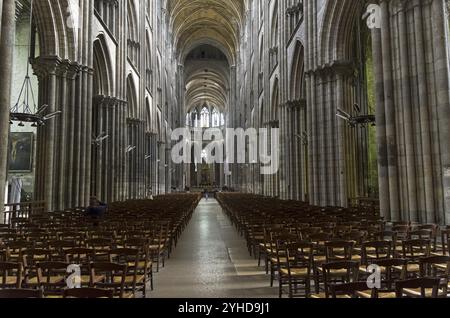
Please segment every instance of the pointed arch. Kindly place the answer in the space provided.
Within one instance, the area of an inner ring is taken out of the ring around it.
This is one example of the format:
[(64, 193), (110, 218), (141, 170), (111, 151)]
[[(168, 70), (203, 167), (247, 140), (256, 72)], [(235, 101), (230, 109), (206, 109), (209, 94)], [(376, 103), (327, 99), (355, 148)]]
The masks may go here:
[(93, 60), (94, 78), (93, 84), (94, 86), (94, 95), (112, 96), (114, 89), (113, 84), (114, 86), (113, 71), (110, 54), (104, 35), (100, 33), (94, 42), (94, 56)]
[(278, 0), (275, 0), (274, 4), (273, 5), (271, 19), (271, 42), (270, 44), (272, 48), (278, 46), (279, 44), (279, 24), (278, 5)]
[(320, 56), (320, 60), (319, 62), (321, 65), (333, 62), (339, 60), (348, 60), (351, 55), (351, 46), (354, 22), (361, 7), (365, 5), (363, 1), (344, 0), (340, 1), (328, 1), (325, 10), (324, 18), (322, 22), (321, 34), (319, 34)]
[(145, 117), (146, 122), (145, 127), (146, 127), (146, 131), (149, 132), (151, 131), (152, 121), (152, 114), (151, 116), (152, 109), (150, 99), (149, 97), (146, 97), (146, 119)]
[(272, 102), (271, 115), (273, 119), (278, 119), (278, 111), (280, 102), (279, 85), (279, 81), (277, 77), (273, 85), (272, 94)]
[(62, 59), (66, 59), (72, 61), (77, 61), (78, 56), (76, 51), (77, 35), (76, 31), (78, 22), (77, 18), (79, 14), (77, 6), (74, 6), (70, 0), (51, 1), (49, 0), (34, 1), (34, 18), (39, 37), (40, 52), (41, 56), (56, 56)]
[(303, 44), (299, 41), (297, 41), (296, 44), (292, 62), (291, 66), (290, 89), (290, 100), (298, 100), (305, 97), (305, 71), (304, 66), (304, 48)]
[(127, 78), (127, 92), (128, 112), (128, 117), (131, 118), (137, 118), (138, 115), (137, 110), (137, 95), (136, 86), (134, 82), (133, 76), (130, 73)]

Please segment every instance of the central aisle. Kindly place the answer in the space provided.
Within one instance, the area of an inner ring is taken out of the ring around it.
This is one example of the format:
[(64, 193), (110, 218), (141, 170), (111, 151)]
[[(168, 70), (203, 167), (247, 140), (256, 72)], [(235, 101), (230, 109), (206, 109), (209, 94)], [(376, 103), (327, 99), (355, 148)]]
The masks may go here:
[(277, 297), (277, 288), (269, 288), (269, 276), (265, 275), (264, 269), (257, 266), (257, 261), (250, 256), (247, 249), (245, 240), (236, 231), (216, 200), (212, 199), (208, 201), (202, 200), (196, 210), (189, 225), (184, 232), (170, 259), (166, 263), (166, 267), (155, 273), (155, 291), (150, 293), (150, 298), (248, 298)]

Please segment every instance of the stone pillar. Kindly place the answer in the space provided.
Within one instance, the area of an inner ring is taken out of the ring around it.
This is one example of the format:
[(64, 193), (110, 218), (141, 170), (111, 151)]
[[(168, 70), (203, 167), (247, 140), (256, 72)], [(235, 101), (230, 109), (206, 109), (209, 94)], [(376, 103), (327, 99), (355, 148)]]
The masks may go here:
[(435, 56), (434, 67), (436, 74), (436, 89), (438, 116), (438, 121), (440, 138), (441, 150), (442, 173), (443, 179), (443, 190), (445, 209), (445, 223), (450, 225), (450, 137), (450, 120), (449, 71), (447, 41), (447, 32), (444, 30), (448, 22), (444, 20), (448, 18), (445, 14), (444, 1), (440, 0), (434, 0), (432, 3), (432, 30)]
[(66, 180), (65, 179), (66, 187), (65, 204), (69, 207), (75, 207), (74, 193), (73, 181), (74, 173), (75, 151), (74, 153), (75, 145), (75, 139), (76, 107), (77, 109), (76, 100), (76, 77), (79, 70), (79, 66), (75, 63), (72, 63), (69, 67), (67, 76), (68, 80), (68, 88), (70, 92), (70, 97), (69, 106), (66, 112), (68, 120), (67, 127), (68, 132), (67, 137), (67, 147)]
[(389, 178), (387, 155), (386, 130), (386, 121), (384, 101), (383, 63), (381, 45), (381, 31), (378, 29), (372, 29), (372, 44), (374, 67), (376, 105), (376, 109), (377, 143), (378, 147), (377, 151), (379, 178), (379, 189), (380, 209), (381, 215), (390, 220)]
[[(400, 51), (400, 59), (402, 78), (403, 103), (402, 107), (404, 112), (405, 119), (404, 123), (405, 133), (405, 147), (407, 167), (408, 180), (407, 184), (408, 188), (408, 208), (410, 216), (410, 221), (419, 222), (417, 199), (417, 195), (415, 157), (413, 125), (413, 118), (412, 114), (413, 110), (413, 106), (411, 98), (410, 71), (409, 73), (410, 63), (408, 52), (408, 38), (406, 16), (406, 14), (403, 7), (398, 13), (399, 35), (400, 43), (399, 47)], [(427, 107), (427, 105), (422, 105), (421, 108)], [(429, 168), (431, 170), (431, 164)]]
[(401, 219), (399, 198), (399, 182), (398, 178), (397, 149), (396, 133), (395, 110), (393, 83), (393, 70), (391, 57), (392, 51), (390, 31), (390, 19), (389, 4), (386, 0), (381, 3), (382, 21), (381, 37), (382, 43), (383, 69), (384, 87), (384, 99), (386, 119), (387, 156), (388, 162), (390, 201), (390, 209), (392, 221), (398, 221)]
[[(45, 128), (46, 134), (45, 138), (46, 155), (45, 159), (41, 158), (45, 163), (45, 168), (44, 177), (45, 181), (44, 188), (44, 199), (46, 203), (48, 211), (53, 211), (54, 207), (54, 196), (55, 190), (54, 186), (55, 166), (55, 129), (55, 119), (52, 119), (45, 124)], [(56, 71), (55, 66), (49, 65), (47, 76), (47, 81), (48, 89), (47, 87), (48, 101), (48, 113), (53, 113), (56, 109)]]
[(3, 0), (1, 24), (0, 53), (0, 72), (2, 79), (0, 82), (0, 222), (3, 222), (3, 214), (5, 198), (4, 193), (7, 176), (7, 168), (9, 148), (8, 150), (9, 132), (10, 127), (9, 120), (9, 112), (11, 104), (11, 91), (12, 75), (13, 55), (15, 35), (15, 0)]

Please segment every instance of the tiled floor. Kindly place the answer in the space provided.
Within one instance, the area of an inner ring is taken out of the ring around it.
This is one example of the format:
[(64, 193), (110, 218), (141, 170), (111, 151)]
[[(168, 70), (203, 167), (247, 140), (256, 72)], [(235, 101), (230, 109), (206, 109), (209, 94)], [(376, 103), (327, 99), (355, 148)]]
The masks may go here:
[(149, 297), (156, 298), (262, 298), (277, 297), (277, 288), (269, 288), (269, 278), (265, 273), (263, 268), (258, 268), (256, 260), (249, 256), (245, 241), (237, 232), (223, 212), (217, 201), (212, 199), (208, 201), (202, 200), (197, 209), (190, 223), (183, 234), (171, 257), (166, 263), (166, 267), (159, 272), (155, 274), (155, 291), (150, 293)]

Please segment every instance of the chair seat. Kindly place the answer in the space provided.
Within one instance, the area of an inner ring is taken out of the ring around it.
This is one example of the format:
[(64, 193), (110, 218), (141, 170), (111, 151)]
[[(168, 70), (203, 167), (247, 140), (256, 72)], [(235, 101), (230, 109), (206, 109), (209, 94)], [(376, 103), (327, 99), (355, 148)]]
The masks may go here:
[(372, 293), (367, 291), (357, 291), (356, 294), (358, 297), (367, 299), (372, 298)]
[(437, 269), (440, 270), (444, 271), (447, 270), (447, 265), (445, 264), (433, 264), (432, 266)]
[(444, 256), (443, 252), (431, 252), (430, 255), (433, 256)]
[(327, 258), (326, 260), (326, 256), (321, 255), (317, 255), (312, 258), (314, 258), (314, 262), (318, 263), (322, 262), (326, 262)]
[[(82, 275), (81, 278), (81, 282), (82, 284), (86, 284), (90, 283), (91, 278), (90, 275)], [(93, 280), (94, 285), (96, 283), (102, 282), (105, 278), (105, 276), (103, 275), (98, 275), (94, 277), (94, 282)]]
[[(359, 272), (363, 274), (368, 274), (367, 267), (369, 266), (363, 265), (361, 267), (360, 265)], [(386, 271), (386, 267), (380, 267), (381, 273), (385, 273)]]
[[(324, 293), (320, 293), (318, 294), (312, 294), (311, 293), (310, 298), (317, 299), (324, 299), (326, 298), (326, 294)], [(337, 298), (349, 299), (352, 298), (348, 295), (337, 295)]]
[[(143, 261), (139, 261), (137, 265), (137, 268), (140, 269), (145, 269), (145, 267), (150, 268), (152, 266), (152, 262), (150, 261), (147, 262)], [(128, 264), (128, 268), (134, 268), (135, 263), (133, 262), (129, 262)]]
[[(275, 264), (278, 263), (278, 258), (274, 257), (270, 259), (271, 263)], [(287, 262), (287, 258), (285, 257), (280, 257), (280, 261), (281, 263), (285, 263)], [(295, 259), (295, 257), (290, 257), (289, 260), (294, 261)]]
[[(421, 265), (412, 263), (413, 264), (407, 264), (407, 272), (410, 273), (416, 273), (420, 271), (420, 266)], [(403, 267), (401, 266), (395, 266), (393, 267), (395, 270), (402, 271), (403, 269)]]
[[(404, 290), (403, 288), (403, 293), (410, 297), (412, 297), (417, 298), (422, 297), (421, 290), (420, 288), (416, 289), (412, 289), (406, 288)], [(425, 289), (425, 296), (428, 297), (432, 297), (432, 289)], [(447, 293), (442, 290), (438, 290), (438, 297), (446, 297)]]
[(7, 276), (5, 281), (6, 285), (12, 285), (17, 283), (18, 278), (15, 276)]
[(258, 245), (262, 248), (266, 248), (270, 249), (276, 247), (276, 244), (272, 243), (273, 244), (269, 243), (261, 243)]
[[(125, 285), (129, 285), (133, 284), (135, 277), (134, 275), (129, 275), (125, 277)], [(136, 278), (136, 283), (139, 284), (145, 281), (145, 276), (143, 275), (137, 275)], [(115, 277), (114, 280), (115, 283), (120, 283), (121, 281), (121, 277)]]
[[(309, 269), (307, 268), (290, 268), (291, 276), (300, 277), (308, 277), (309, 275)], [(281, 269), (281, 273), (284, 275), (289, 275), (289, 273), (288, 269)]]
[(153, 251), (157, 250), (161, 250), (164, 249), (165, 245), (163, 244), (159, 245), (151, 245), (150, 244), (149, 249)]
[(135, 298), (135, 296), (133, 292), (126, 292), (123, 294), (123, 298), (126, 299), (130, 299)]
[[(61, 283), (65, 281), (65, 277), (57, 276), (53, 276), (48, 279), (46, 278), (48, 277), (44, 277), (44, 281), (41, 283), (45, 283), (56, 284)], [(36, 277), (32, 277), (34, 278), (30, 278), (27, 283), (30, 285), (37, 285), (38, 283), (38, 278)]]
[(396, 294), (395, 292), (391, 292), (385, 291), (386, 292), (380, 291), (382, 292), (378, 292), (378, 298), (383, 299), (388, 299), (397, 298)]
[[(347, 269), (333, 269), (331, 270), (330, 270), (329, 274), (332, 276), (336, 276), (340, 277), (346, 275), (348, 273)], [(324, 271), (323, 270), (323, 269), (319, 267), (318, 270), (320, 272)]]
[(377, 255), (375, 254), (368, 254), (366, 255), (368, 259), (383, 259), (388, 258), (388, 254), (384, 253), (383, 254), (379, 254), (377, 258)]
[(63, 295), (46, 295), (45, 298), (48, 299), (62, 299), (63, 297)]

